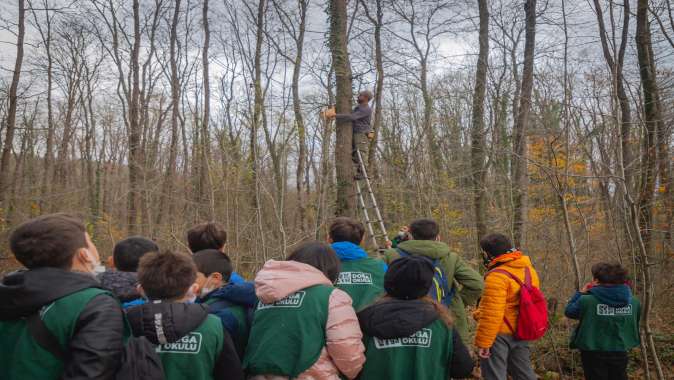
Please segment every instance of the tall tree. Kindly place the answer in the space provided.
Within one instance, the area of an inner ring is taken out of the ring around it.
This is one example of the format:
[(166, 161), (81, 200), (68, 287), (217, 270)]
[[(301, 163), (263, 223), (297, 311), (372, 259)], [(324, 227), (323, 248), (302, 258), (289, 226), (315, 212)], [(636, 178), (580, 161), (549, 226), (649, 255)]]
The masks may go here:
[(30, 0), (28, 3), (35, 22), (35, 25), (40, 35), (45, 50), (47, 61), (47, 92), (46, 96), (47, 106), (47, 136), (45, 145), (44, 166), (44, 174), (41, 181), (41, 189), (39, 201), (40, 210), (44, 210), (46, 205), (46, 199), (50, 190), (51, 174), (53, 162), (53, 151), (55, 130), (54, 125), (54, 117), (52, 96), (53, 94), (53, 65), (54, 61), (52, 53), (52, 28), (53, 18), (48, 0), (43, 0), (42, 6), (44, 7), (45, 16), (44, 20), (38, 20), (37, 12)]
[[(330, 0), (329, 6), (330, 28), (330, 46), (336, 84), (336, 102), (335, 107), (337, 113), (350, 113), (352, 105), (352, 74), (347, 45), (347, 0)], [(355, 214), (355, 199), (353, 195), (354, 177), (353, 165), (351, 156), (353, 132), (351, 122), (344, 119), (336, 119), (336, 136), (335, 159), (337, 182), (337, 203), (335, 211), (336, 215), (351, 216)]]
[(642, 316), (642, 324), (646, 337), (646, 343), (649, 349), (657, 371), (658, 379), (664, 379), (664, 375), (658, 359), (657, 351), (653, 339), (649, 318), (653, 300), (650, 256), (653, 251), (653, 218), (654, 196), (656, 183), (657, 157), (657, 132), (661, 117), (659, 99), (659, 91), (656, 79), (656, 69), (652, 46), (652, 40), (648, 18), (649, 10), (649, 0), (638, 0), (636, 20), (636, 40), (638, 60), (643, 96), (644, 122), (645, 126), (642, 159), (641, 180), (636, 212), (635, 219), (639, 216), (639, 226), (641, 241), (641, 247), (639, 261), (644, 283), (644, 302)]
[(24, 50), (25, 26), (25, 0), (18, 0), (19, 9), (18, 16), (18, 29), (16, 51), (16, 56), (12, 80), (9, 91), (9, 107), (8, 107), (5, 131), (5, 138), (3, 144), (2, 153), (0, 159), (0, 205), (6, 209), (8, 208), (6, 203), (7, 197), (8, 184), (10, 172), (10, 165), (11, 155), (16, 127), (16, 117), (18, 98), (17, 94), (23, 60)]
[(171, 100), (171, 133), (169, 143), (168, 162), (166, 166), (166, 171), (164, 179), (164, 184), (160, 204), (158, 204), (158, 212), (156, 220), (156, 224), (161, 224), (166, 215), (171, 216), (174, 208), (174, 191), (178, 150), (178, 136), (179, 134), (178, 125), (180, 109), (181, 89), (181, 85), (179, 77), (176, 47), (177, 43), (177, 29), (179, 20), (181, 4), (181, 0), (175, 0), (174, 5), (174, 10), (170, 26), (169, 43), (170, 78)]
[(298, 160), (296, 172), (296, 194), (298, 206), (298, 224), (303, 232), (308, 227), (307, 214), (307, 202), (304, 192), (309, 193), (309, 184), (307, 176), (307, 130), (302, 110), (299, 85), (302, 68), (304, 45), (307, 21), (307, 12), (310, 0), (296, 0), (298, 17), (294, 18), (284, 5), (284, 3), (274, 0), (273, 5), (284, 31), (289, 34), (295, 45), (295, 53), (293, 57), (282, 48), (271, 34), (267, 37), (275, 45), (279, 53), (287, 60), (293, 64), (292, 79), (291, 85), (294, 119), (298, 140)]
[(204, 0), (202, 11), (202, 19), (204, 34), (204, 44), (202, 52), (203, 78), (203, 117), (201, 123), (202, 130), (201, 135), (201, 150), (200, 181), (201, 201), (207, 203), (206, 214), (209, 220), (213, 220), (215, 216), (214, 198), (212, 193), (213, 187), (210, 179), (211, 175), (209, 166), (210, 148), (210, 133), (209, 129), (210, 109), (210, 89), (209, 66), (209, 58), (208, 54), (210, 42), (210, 31), (208, 17), (208, 8), (209, 0)]
[(471, 144), (471, 162), (474, 197), (475, 221), (478, 241), (487, 233), (486, 221), (486, 203), (485, 170), (486, 152), (484, 110), (488, 64), (489, 46), (489, 12), (487, 0), (478, 0), (479, 14), (479, 51), (476, 72), (473, 98), (472, 119)]
[[(634, 163), (631, 144), (631, 111), (623, 74), (623, 70), (625, 53), (629, 36), (630, 12), (630, 4), (629, 0), (624, 0), (623, 7), (623, 20), (620, 43), (619, 49), (615, 58), (611, 50), (601, 5), (599, 0), (594, 0), (594, 3), (598, 25), (603, 55), (606, 62), (609, 68), (614, 88), (614, 93), (618, 100), (621, 113), (620, 116), (620, 128), (622, 159), (628, 189), (632, 189), (632, 167)], [(616, 41), (612, 41), (614, 45)]]
[(514, 184), (513, 232), (515, 245), (519, 247), (524, 244), (528, 202), (528, 169), (527, 134), (533, 85), (535, 40), (536, 28), (536, 0), (526, 0), (525, 7), (525, 38), (524, 59), (518, 113), (514, 128), (514, 161), (512, 177)]
[[(251, 182), (255, 189), (253, 196), (253, 206), (257, 211), (260, 205), (258, 188), (259, 186), (258, 180), (257, 149), (257, 140), (263, 117), (264, 108), (264, 96), (262, 88), (262, 77), (263, 73), (261, 63), (264, 34), (264, 28), (266, 0), (259, 0), (257, 12), (255, 19), (256, 25), (256, 38), (253, 67), (254, 83), (253, 82), (254, 94), (253, 116), (251, 125), (249, 153), (249, 164), (251, 171)], [(258, 219), (261, 215), (258, 211)]]
[(129, 104), (129, 126), (128, 137), (129, 145), (128, 154), (129, 176), (129, 192), (127, 212), (127, 228), (129, 233), (136, 233), (138, 220), (140, 192), (140, 185), (142, 181), (142, 164), (141, 139), (142, 133), (139, 121), (140, 105), (140, 70), (139, 59), (141, 40), (140, 15), (140, 7), (139, 0), (133, 0), (133, 22), (134, 40), (130, 60), (130, 65), (132, 73), (132, 83), (131, 96)]

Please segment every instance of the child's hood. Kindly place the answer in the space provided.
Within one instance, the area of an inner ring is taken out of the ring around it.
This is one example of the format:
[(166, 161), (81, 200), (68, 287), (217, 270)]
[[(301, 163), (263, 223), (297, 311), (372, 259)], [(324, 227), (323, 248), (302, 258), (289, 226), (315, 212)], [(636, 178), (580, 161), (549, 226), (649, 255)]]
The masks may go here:
[(23, 270), (6, 275), (0, 283), (0, 320), (10, 320), (25, 317), (37, 311), (43, 306), (63, 297), (88, 288), (101, 288), (101, 286), (92, 275), (55, 268), (42, 267), (31, 270)]
[(351, 242), (344, 241), (342, 242), (336, 242), (331, 244), (332, 247), (341, 261), (349, 261), (363, 259), (368, 257), (367, 252), (363, 248), (358, 245)]
[(441, 241), (429, 240), (408, 240), (398, 244), (398, 248), (412, 255), (422, 255), (434, 259), (438, 259), (450, 254), (451, 250), (447, 244)]
[(201, 325), (208, 315), (208, 306), (200, 304), (172, 303), (166, 302), (157, 303), (147, 302), (149, 303), (127, 309), (127, 318), (132, 329), (133, 335), (138, 337), (145, 336), (148, 340), (154, 344), (160, 344), (171, 343), (177, 341)]
[(137, 288), (138, 280), (136, 272), (115, 271), (107, 270), (97, 276), (97, 277), (101, 284), (112, 291), (122, 302), (126, 302), (140, 298), (141, 296)]
[(247, 307), (254, 307), (257, 301), (257, 297), (255, 293), (255, 287), (253, 282), (244, 282), (242, 283), (230, 283), (220, 288), (214, 290), (207, 295), (203, 301), (213, 298), (226, 301), (230, 303)]
[(409, 336), (438, 319), (439, 315), (431, 304), (420, 300), (408, 300), (386, 299), (366, 308), (358, 313), (358, 317), (362, 331), (365, 335), (372, 336), (384, 339), (396, 338)]
[(308, 287), (316, 285), (333, 285), (331, 281), (319, 270), (310, 265), (294, 261), (283, 261), (269, 260), (264, 265), (255, 278), (255, 288), (258, 298), (265, 303), (271, 303), (282, 299), (293, 293)]
[(588, 290), (588, 292), (595, 296), (599, 301), (613, 307), (621, 307), (630, 303), (632, 296), (629, 286), (625, 285), (598, 285)]

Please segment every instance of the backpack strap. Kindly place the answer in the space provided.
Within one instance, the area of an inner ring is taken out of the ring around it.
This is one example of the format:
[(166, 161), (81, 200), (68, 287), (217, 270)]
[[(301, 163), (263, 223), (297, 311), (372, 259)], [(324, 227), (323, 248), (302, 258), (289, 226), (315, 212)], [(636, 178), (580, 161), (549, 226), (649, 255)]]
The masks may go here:
[[(522, 288), (526, 284), (531, 285), (531, 277), (530, 272), (528, 266), (525, 269), (525, 281), (524, 283), (517, 277), (510, 272), (506, 270), (498, 268), (488, 271), (485, 275), (485, 277), (491, 273), (500, 273), (505, 275), (518, 283)], [(504, 314), (503, 320), (506, 325), (513, 334), (515, 334), (515, 331), (511, 323), (507, 319)]]
[[(503, 274), (517, 282), (520, 286), (523, 286), (524, 284), (521, 280), (510, 272), (506, 270), (498, 268), (492, 270), (488, 272), (485, 276), (490, 274), (493, 273), (499, 273)], [(530, 275), (528, 268), (526, 268), (525, 275), (525, 282), (527, 278), (528, 275), (528, 281), (530, 284), (531, 280)]]
[(41, 319), (39, 311), (32, 314), (26, 318), (26, 325), (33, 339), (44, 349), (52, 354), (61, 361), (65, 361), (66, 357), (66, 354), (54, 335), (47, 327), (42, 319)]

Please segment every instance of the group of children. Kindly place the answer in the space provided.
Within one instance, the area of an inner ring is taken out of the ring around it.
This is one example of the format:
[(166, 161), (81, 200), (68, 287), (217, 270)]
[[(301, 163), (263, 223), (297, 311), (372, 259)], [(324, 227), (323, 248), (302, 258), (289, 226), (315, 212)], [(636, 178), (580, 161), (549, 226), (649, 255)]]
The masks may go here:
[[(329, 242), (307, 242), (297, 247), (285, 260), (268, 260), (250, 283), (235, 272), (230, 258), (224, 252), (227, 234), (217, 223), (204, 223), (191, 228), (186, 235), (190, 254), (160, 249), (153, 241), (137, 235), (116, 243), (109, 268), (101, 272), (100, 257), (82, 222), (66, 214), (52, 214), (33, 219), (17, 227), (10, 236), (10, 250), (26, 269), (5, 275), (0, 284), (0, 379), (99, 379), (130, 378), (146, 369), (141, 377), (175, 379), (251, 379), (255, 380), (316, 379), (444, 379), (476, 376), (475, 361), (467, 348), (469, 337), (466, 307), (479, 304), (473, 317), (478, 321), (474, 341), (483, 379), (535, 379), (527, 341), (518, 339), (522, 287), (539, 288), (539, 278), (528, 257), (513, 247), (506, 235), (491, 234), (480, 240), (487, 272), (483, 277), (439, 239), (439, 226), (432, 220), (422, 218), (411, 223), (402, 238), (379, 259), (370, 257), (361, 246), (365, 232), (362, 224), (352, 218), (336, 217), (329, 229)], [(626, 284), (627, 272), (617, 264), (599, 263), (592, 268), (594, 280), (571, 298), (566, 310), (567, 317), (581, 320), (571, 344), (580, 350), (587, 379), (626, 379), (627, 352), (639, 343), (639, 304)], [(156, 377), (149, 374), (155, 361), (159, 363)]]

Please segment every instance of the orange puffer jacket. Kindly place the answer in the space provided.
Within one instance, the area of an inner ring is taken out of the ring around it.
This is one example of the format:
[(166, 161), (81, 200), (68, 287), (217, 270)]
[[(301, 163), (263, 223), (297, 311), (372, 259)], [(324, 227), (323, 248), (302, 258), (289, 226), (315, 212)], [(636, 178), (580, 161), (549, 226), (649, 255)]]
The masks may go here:
[[(485, 285), (482, 297), (475, 315), (478, 322), (475, 340), (475, 345), (480, 348), (491, 348), (498, 334), (507, 334), (512, 335), (513, 333), (504, 321), (504, 316), (516, 331), (519, 308), (519, 299), (520, 287), (518, 283), (504, 274), (496, 272), (487, 275), (485, 279)], [(524, 271), (527, 266), (530, 270), (533, 284), (536, 288), (540, 287), (539, 277), (534, 269), (528, 256), (524, 256), (520, 251), (499, 256), (490, 263), (489, 270), (497, 268), (510, 272), (524, 283)]]

